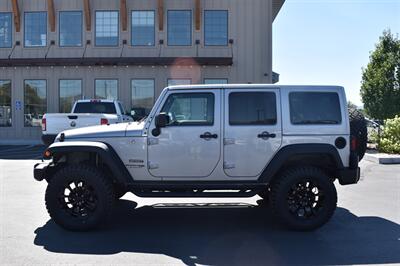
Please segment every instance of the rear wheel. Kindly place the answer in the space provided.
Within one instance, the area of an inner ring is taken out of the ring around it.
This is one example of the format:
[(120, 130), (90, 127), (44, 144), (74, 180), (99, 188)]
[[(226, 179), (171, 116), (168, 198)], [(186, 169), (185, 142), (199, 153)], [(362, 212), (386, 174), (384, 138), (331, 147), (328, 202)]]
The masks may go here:
[(337, 199), (337, 193), (334, 184), (322, 170), (314, 167), (296, 167), (284, 172), (272, 186), (271, 199), (272, 210), (276, 217), (289, 228), (295, 230), (300, 230), (304, 231), (318, 228), (327, 222), (331, 217), (336, 209)]
[(59, 225), (66, 229), (76, 231), (86, 231), (94, 228), (106, 220), (111, 213), (115, 197), (112, 183), (97, 169), (91, 166), (85, 165), (71, 165), (63, 168), (58, 171), (49, 182), (46, 192), (45, 199), (48, 212), (51, 218)]

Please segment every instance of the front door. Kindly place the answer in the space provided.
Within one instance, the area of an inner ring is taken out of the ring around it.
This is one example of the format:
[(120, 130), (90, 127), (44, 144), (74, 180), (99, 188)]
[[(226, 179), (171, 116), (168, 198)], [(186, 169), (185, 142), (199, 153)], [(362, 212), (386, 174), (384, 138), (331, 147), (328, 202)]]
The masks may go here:
[(224, 171), (226, 175), (234, 177), (255, 177), (261, 174), (264, 168), (272, 158), (281, 145), (282, 132), (280, 114), (280, 94), (279, 89), (253, 89), (247, 88), (243, 90), (235, 89), (227, 89), (224, 96), (225, 102), (224, 133)]
[(207, 177), (212, 173), (220, 160), (221, 128), (220, 116), (221, 112), (220, 108), (221, 94), (221, 90), (203, 90), (200, 92), (194, 92), (183, 90), (172, 90), (166, 95), (166, 99), (157, 113), (164, 112), (170, 117), (170, 122), (166, 127), (162, 128), (159, 136), (154, 136), (151, 131), (155, 127), (153, 122), (149, 131), (148, 146), (148, 165), (150, 174), (157, 177)]

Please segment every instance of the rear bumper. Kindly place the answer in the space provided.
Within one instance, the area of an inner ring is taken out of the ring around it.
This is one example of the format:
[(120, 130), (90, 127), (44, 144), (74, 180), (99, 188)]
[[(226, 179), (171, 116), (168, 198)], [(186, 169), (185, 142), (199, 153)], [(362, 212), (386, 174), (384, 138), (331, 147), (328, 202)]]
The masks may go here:
[(43, 134), (41, 138), (43, 143), (47, 146), (50, 146), (54, 141), (57, 135), (53, 134)]
[(48, 169), (50, 163), (46, 162), (42, 162), (44, 163), (39, 163), (34, 166), (34, 176), (35, 180), (40, 181), (44, 180), (46, 177), (46, 173)]

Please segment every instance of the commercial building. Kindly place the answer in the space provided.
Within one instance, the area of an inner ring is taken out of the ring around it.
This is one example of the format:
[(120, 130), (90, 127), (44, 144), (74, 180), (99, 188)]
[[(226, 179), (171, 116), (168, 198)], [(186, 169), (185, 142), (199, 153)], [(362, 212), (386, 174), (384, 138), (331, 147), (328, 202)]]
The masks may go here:
[(276, 75), (272, 70), (272, 24), (285, 0), (59, 0), (0, 0), (0, 141), (39, 141), (41, 133), (41, 119), (44, 113), (69, 112), (74, 100), (85, 98), (104, 98), (120, 100), (126, 109), (144, 113), (148, 112), (156, 98), (164, 87), (174, 84), (219, 83), (271, 83)]

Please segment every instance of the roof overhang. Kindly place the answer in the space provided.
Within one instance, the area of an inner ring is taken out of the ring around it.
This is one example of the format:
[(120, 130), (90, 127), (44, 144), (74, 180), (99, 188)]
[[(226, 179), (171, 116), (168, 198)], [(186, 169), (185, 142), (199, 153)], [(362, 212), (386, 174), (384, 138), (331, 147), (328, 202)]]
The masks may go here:
[(286, 0), (272, 0), (272, 13), (273, 21), (274, 21), (279, 12), (283, 5), (285, 1)]
[(13, 67), (36, 66), (123, 66), (132, 65), (153, 66), (160, 65), (164, 66), (175, 65), (187, 66), (196, 65), (205, 65), (228, 66), (233, 64), (233, 57), (157, 57), (104, 57), (100, 58), (94, 57), (86, 57), (84, 58), (26, 58), (4, 59), (0, 59), (0, 67)]

